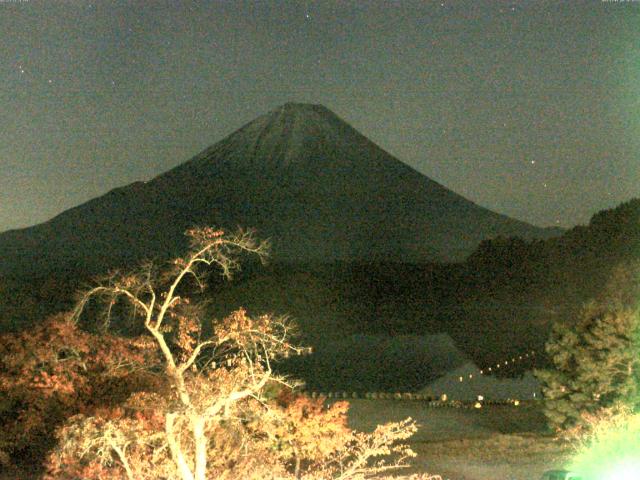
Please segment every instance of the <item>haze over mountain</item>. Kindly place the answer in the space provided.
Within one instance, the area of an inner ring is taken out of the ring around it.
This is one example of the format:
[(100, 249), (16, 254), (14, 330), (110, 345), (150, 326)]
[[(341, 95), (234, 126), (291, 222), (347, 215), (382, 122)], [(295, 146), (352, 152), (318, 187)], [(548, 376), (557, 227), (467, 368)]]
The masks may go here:
[(272, 260), (286, 262), (378, 261), (419, 262), (461, 260), (475, 248), (481, 240), (497, 236), (518, 236), (526, 239), (550, 237), (559, 233), (558, 229), (542, 229), (482, 208), (416, 171), (380, 148), (323, 106), (288, 103), (258, 118), (179, 166), (146, 182), (138, 182), (115, 190), (67, 211), (40, 225), (0, 234), (0, 273), (24, 274), (66, 270), (96, 271), (145, 258), (174, 256), (184, 245), (183, 232), (192, 225), (210, 225), (230, 229), (240, 226), (256, 228), (258, 237), (272, 239)]

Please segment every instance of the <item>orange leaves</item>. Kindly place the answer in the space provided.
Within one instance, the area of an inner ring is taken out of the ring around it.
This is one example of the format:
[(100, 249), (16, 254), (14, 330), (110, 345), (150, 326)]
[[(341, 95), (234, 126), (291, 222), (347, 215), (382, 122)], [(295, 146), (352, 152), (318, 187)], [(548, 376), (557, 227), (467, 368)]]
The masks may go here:
[(307, 462), (317, 462), (339, 450), (344, 448), (347, 443), (351, 441), (351, 432), (347, 425), (347, 418), (348, 402), (338, 402), (325, 408), (323, 399), (315, 399), (299, 396), (286, 406), (280, 416), (280, 423), (275, 425), (273, 431), (281, 443), (289, 447), (284, 449), (290, 455), (303, 456)]
[(286, 356), (290, 353), (302, 351), (299, 347), (295, 347), (289, 342), (290, 332), (293, 328), (286, 318), (263, 315), (255, 318), (249, 316), (245, 310), (240, 308), (223, 320), (213, 325), (214, 337), (220, 344), (227, 343), (227, 349), (236, 352), (241, 355), (247, 355), (259, 363), (263, 363), (278, 357)]
[(78, 415), (71, 417), (57, 433), (58, 445), (49, 457), (47, 464), (48, 474), (45, 479), (70, 479), (82, 478), (86, 480), (100, 480), (110, 478), (120, 479), (129, 478), (161, 478), (161, 474), (152, 477), (137, 475), (143, 471), (154, 472), (153, 465), (149, 465), (149, 461), (153, 458), (150, 454), (152, 449), (162, 444), (162, 440), (157, 434), (157, 422), (150, 423), (148, 416), (141, 412), (128, 413), (122, 407), (101, 408), (94, 411), (92, 416)]
[(218, 238), (224, 235), (224, 231), (220, 229), (215, 229), (212, 227), (204, 227), (202, 228), (195, 228), (189, 229), (184, 233), (190, 237), (198, 237), (210, 239)]
[(168, 406), (170, 398), (157, 392), (141, 391), (132, 394), (127, 400), (125, 405), (127, 409), (134, 411), (135, 418), (139, 421), (145, 422), (157, 429), (161, 428), (164, 421), (164, 414)]
[(135, 275), (131, 274), (132, 275), (127, 275), (120, 278), (119, 283), (121, 288), (129, 289), (133, 287), (138, 285), (140, 283), (140, 279)]
[(211, 250), (215, 250), (224, 245), (227, 240), (225, 237), (225, 233), (223, 230), (215, 229), (211, 227), (204, 227), (200, 228), (193, 228), (186, 231), (185, 235), (190, 238), (191, 247), (194, 251), (201, 251), (202, 249)]
[(196, 344), (201, 328), (200, 323), (195, 319), (188, 317), (183, 317), (178, 323), (178, 327), (175, 342), (178, 347), (179, 347), (188, 355), (192, 352)]
[(157, 363), (156, 353), (147, 339), (126, 339), (105, 335), (97, 336), (81, 330), (64, 315), (56, 315), (28, 332), (0, 335), (0, 396), (13, 406), (13, 413), (0, 417), (0, 430), (11, 447), (9, 453), (23, 449), (44, 448), (53, 440), (53, 431), (61, 421), (79, 412), (89, 412), (96, 408), (129, 396), (132, 390), (149, 387), (149, 382), (139, 383), (138, 377), (142, 378), (139, 369)]
[(204, 227), (202, 228), (196, 228), (188, 229), (185, 233), (185, 235), (191, 238), (193, 243), (201, 245), (214, 242), (219, 241), (224, 237), (225, 232), (219, 229), (215, 229), (211, 227)]
[[(161, 272), (146, 264), (133, 274), (112, 274), (106, 282), (86, 292), (75, 311), (76, 320), (94, 294), (106, 301), (109, 316), (120, 307), (111, 302), (118, 297), (132, 305), (148, 337), (127, 338), (83, 332), (64, 317), (56, 318), (27, 334), (5, 336), (0, 343), (0, 394), (9, 397), (17, 415), (1, 419), (0, 432), (19, 448), (27, 448), (39, 434), (51, 448), (57, 442), (47, 462), (48, 479), (84, 479), (89, 480), (163, 478), (202, 479), (219, 477), (257, 479), (270, 478), (315, 480), (332, 478), (338, 473), (346, 480), (369, 470), (369, 458), (393, 451), (406, 456), (407, 450), (393, 450), (392, 443), (411, 434), (411, 424), (392, 425), (370, 434), (356, 434), (346, 426), (347, 402), (339, 402), (325, 408), (323, 401), (293, 395), (294, 382), (273, 372), (272, 360), (302, 350), (290, 343), (292, 326), (287, 319), (268, 315), (252, 317), (242, 308), (212, 326), (212, 337), (202, 338), (203, 310), (190, 303), (181, 282), (189, 275), (202, 288), (197, 269), (216, 265), (226, 277), (239, 266), (234, 256), (243, 251), (263, 257), (265, 247), (245, 232), (229, 238), (222, 231), (207, 227), (188, 230), (192, 243), (190, 252)], [(273, 400), (277, 388), (288, 392)]]
[[(194, 424), (202, 425), (207, 459), (206, 478), (267, 478), (274, 474), (283, 479), (303, 478), (313, 480), (332, 478), (336, 472), (361, 472), (369, 468), (371, 458), (394, 452), (403, 458), (411, 454), (407, 448), (392, 446), (412, 433), (412, 424), (404, 423), (381, 427), (372, 434), (357, 434), (347, 427), (347, 402), (338, 402), (326, 407), (323, 400), (298, 396), (267, 368), (259, 355), (295, 349), (287, 341), (287, 325), (281, 320), (266, 316), (253, 318), (241, 309), (219, 324), (209, 354), (223, 363), (222, 368), (211, 363), (200, 363), (195, 371), (185, 370), (180, 377), (188, 394), (189, 403), (184, 403), (177, 394), (176, 379), (164, 370), (147, 371), (144, 367), (157, 363), (157, 345), (145, 338), (130, 339), (93, 335), (65, 325), (47, 325), (35, 330), (30, 337), (10, 337), (16, 350), (6, 350), (15, 364), (32, 357), (26, 370), (31, 375), (18, 390), (8, 379), (16, 379), (17, 368), (10, 376), (4, 363), (0, 375), (7, 390), (23, 406), (11, 423), (2, 424), (3, 432), (22, 447), (44, 436), (58, 443), (47, 459), (48, 479), (70, 480), (80, 478), (92, 480), (147, 478), (180, 478), (169, 444), (169, 437), (178, 438), (181, 451), (190, 466), (195, 464), (197, 442)], [(188, 319), (177, 328), (185, 337), (176, 341), (186, 348), (193, 348), (192, 335), (199, 334), (199, 323)], [(58, 340), (40, 350), (37, 345), (44, 337)], [(274, 401), (270, 393), (276, 384), (282, 389)], [(171, 430), (166, 426), (172, 417)]]
[(56, 394), (65, 396), (74, 394), (75, 388), (73, 382), (61, 375), (49, 375), (45, 370), (37, 373), (34, 377), (32, 384), (33, 387), (41, 390), (44, 396), (50, 396)]
[(180, 268), (183, 268), (187, 266), (187, 262), (185, 259), (181, 258), (175, 258), (172, 263), (176, 266)]

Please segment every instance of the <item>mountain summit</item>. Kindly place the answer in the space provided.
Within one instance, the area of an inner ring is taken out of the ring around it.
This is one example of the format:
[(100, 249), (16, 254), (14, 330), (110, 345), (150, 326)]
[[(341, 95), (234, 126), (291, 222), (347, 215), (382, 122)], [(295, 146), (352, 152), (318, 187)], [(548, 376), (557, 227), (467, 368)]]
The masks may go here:
[(192, 225), (209, 225), (230, 229), (240, 226), (256, 228), (258, 237), (272, 239), (272, 260), (287, 262), (368, 262), (385, 261), (414, 262), (459, 260), (469, 254), (481, 240), (499, 235), (529, 238), (548, 237), (557, 232), (532, 226), (482, 208), (414, 170), (377, 146), (325, 107), (318, 105), (288, 103), (251, 122), (186, 162), (148, 182), (138, 182), (115, 190), (67, 211), (40, 225), (0, 234), (1, 273), (81, 269), (95, 271), (148, 257), (175, 255), (184, 245), (183, 232)]

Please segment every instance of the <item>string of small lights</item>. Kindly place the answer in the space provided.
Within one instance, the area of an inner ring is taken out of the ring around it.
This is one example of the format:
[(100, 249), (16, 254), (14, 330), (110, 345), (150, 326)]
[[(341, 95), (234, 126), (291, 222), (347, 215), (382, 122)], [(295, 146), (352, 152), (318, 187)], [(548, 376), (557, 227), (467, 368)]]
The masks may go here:
[[(536, 356), (536, 352), (534, 349), (523, 354), (506, 359), (490, 366), (479, 370), (479, 376), (485, 376), (496, 372), (502, 368), (505, 368), (511, 365), (515, 364), (532, 359)], [(469, 381), (479, 377), (472, 373), (470, 373), (464, 376), (459, 376), (459, 382)]]
[[(471, 402), (464, 402), (456, 400), (449, 400), (446, 394), (439, 395), (404, 392), (397, 392), (393, 393), (387, 392), (370, 392), (362, 393), (341, 391), (343, 392), (314, 392), (307, 392), (313, 398), (318, 398), (322, 397), (330, 399), (354, 399), (361, 398), (373, 400), (419, 400), (426, 401), (428, 407), (480, 408), (484, 405), (508, 405), (519, 406), (521, 401), (518, 399), (509, 398), (505, 400), (486, 400), (483, 395), (478, 395), (476, 400)], [(465, 382), (484, 376), (488, 376), (500, 370), (519, 363), (533, 360), (536, 356), (536, 350), (531, 350), (519, 355), (513, 356), (498, 362), (488, 367), (479, 370), (479, 375), (469, 374), (458, 378), (459, 382)], [(533, 399), (537, 397), (533, 392)]]

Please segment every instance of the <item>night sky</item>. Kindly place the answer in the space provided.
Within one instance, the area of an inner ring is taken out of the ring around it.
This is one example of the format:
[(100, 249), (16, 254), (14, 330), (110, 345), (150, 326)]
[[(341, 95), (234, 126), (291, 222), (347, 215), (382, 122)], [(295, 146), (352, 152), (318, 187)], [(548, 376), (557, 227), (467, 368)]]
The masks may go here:
[(213, 2), (0, 0), (0, 230), (36, 224), (115, 187), (152, 177), (184, 161), (251, 120), (288, 101), (322, 103), (389, 152), (440, 183), (483, 206), (539, 226), (585, 224), (593, 213), (640, 195), (640, 1), (384, 1), (242, 1)]

